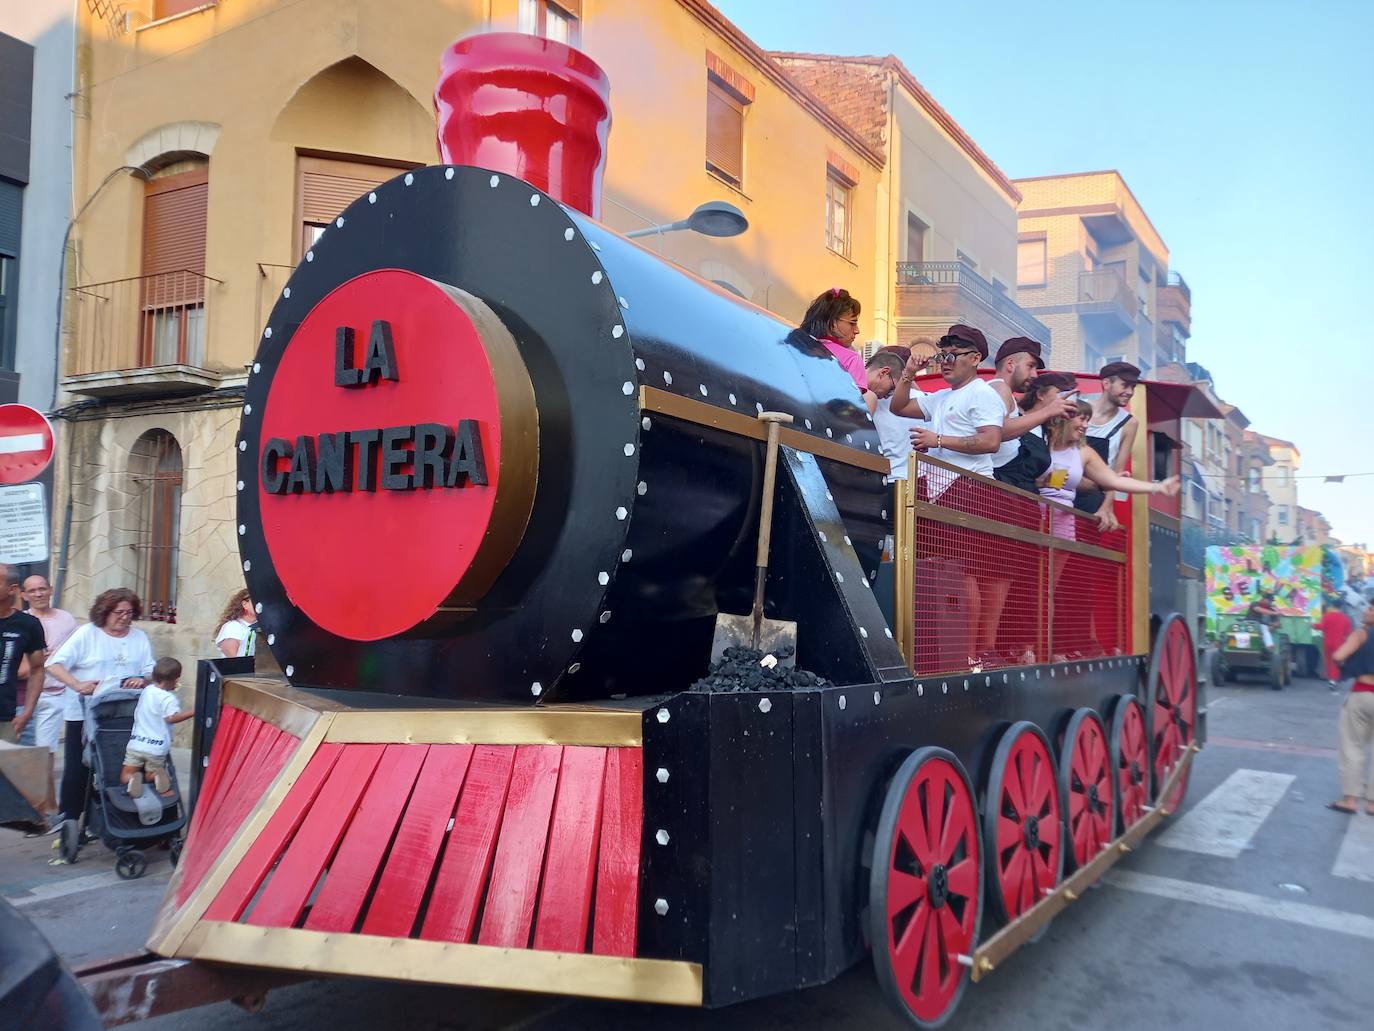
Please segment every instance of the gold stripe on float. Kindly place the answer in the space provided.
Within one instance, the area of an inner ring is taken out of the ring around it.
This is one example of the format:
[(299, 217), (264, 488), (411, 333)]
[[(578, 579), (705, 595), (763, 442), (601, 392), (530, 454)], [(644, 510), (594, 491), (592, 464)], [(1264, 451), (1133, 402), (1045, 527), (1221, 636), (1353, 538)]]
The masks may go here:
[(187, 944), (187, 952), (196, 959), (321, 974), (383, 978), (400, 981), (511, 990), (687, 1006), (702, 1004), (702, 967), (695, 963), (499, 947), (281, 928), (265, 928), (221, 921), (204, 921)]
[[(687, 422), (762, 441), (766, 439), (766, 425), (755, 418), (652, 387), (640, 386), (640, 405), (643, 410), (657, 413)], [(783, 426), (778, 437), (781, 443), (796, 450), (812, 454), (817, 457), (835, 461), (886, 475), (890, 472), (890, 462), (880, 454), (875, 455), (826, 438), (819, 438), (800, 430)]]
[(642, 712), (637, 710), (597, 710), (584, 708), (533, 707), (523, 708), (452, 710), (352, 710), (335, 714), (325, 740), (335, 743), (414, 743), (418, 744), (567, 745), (623, 747), (642, 747)]

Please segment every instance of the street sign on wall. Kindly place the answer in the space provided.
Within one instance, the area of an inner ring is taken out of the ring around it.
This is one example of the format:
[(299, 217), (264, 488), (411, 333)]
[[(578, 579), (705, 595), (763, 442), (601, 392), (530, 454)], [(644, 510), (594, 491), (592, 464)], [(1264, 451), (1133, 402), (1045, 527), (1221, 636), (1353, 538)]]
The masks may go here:
[(40, 563), (49, 559), (48, 525), (43, 485), (36, 483), (0, 486), (0, 562), (8, 564)]
[(53, 433), (51, 425), (43, 414), (30, 406), (19, 404), (2, 404), (0, 408), (0, 485), (22, 484), (37, 478), (50, 463), (53, 455)]

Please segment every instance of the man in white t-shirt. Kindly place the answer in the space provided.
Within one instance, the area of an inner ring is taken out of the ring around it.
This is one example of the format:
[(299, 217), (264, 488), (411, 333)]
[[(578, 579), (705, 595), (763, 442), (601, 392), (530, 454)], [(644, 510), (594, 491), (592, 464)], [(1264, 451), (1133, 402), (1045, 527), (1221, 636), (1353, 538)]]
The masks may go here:
[(894, 415), (929, 420), (931, 427), (914, 429), (910, 433), (913, 449), (951, 464), (991, 478), (993, 470), (993, 455), (1000, 445), (1005, 406), (992, 387), (978, 377), (977, 370), (989, 351), (986, 339), (979, 329), (956, 323), (940, 341), (939, 366), (948, 388), (929, 395), (911, 388), (918, 370), (909, 364), (898, 382), (890, 408)]

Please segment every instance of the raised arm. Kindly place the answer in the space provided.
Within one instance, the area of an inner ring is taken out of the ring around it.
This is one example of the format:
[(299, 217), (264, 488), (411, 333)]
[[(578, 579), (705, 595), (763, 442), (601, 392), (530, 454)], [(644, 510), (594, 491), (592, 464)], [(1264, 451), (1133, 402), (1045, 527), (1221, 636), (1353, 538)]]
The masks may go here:
[(917, 398), (921, 391), (913, 389), (915, 376), (923, 366), (913, 353), (908, 359), (905, 369), (897, 381), (890, 405), (892, 414), (914, 419), (927, 419), (928, 415), (921, 407)]

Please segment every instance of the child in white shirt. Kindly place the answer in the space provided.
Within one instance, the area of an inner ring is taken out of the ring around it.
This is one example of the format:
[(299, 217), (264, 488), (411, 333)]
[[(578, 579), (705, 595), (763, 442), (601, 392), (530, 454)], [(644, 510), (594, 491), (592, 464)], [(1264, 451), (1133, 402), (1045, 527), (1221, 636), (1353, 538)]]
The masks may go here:
[(154, 664), (149, 685), (143, 689), (135, 712), (133, 725), (123, 762), (120, 781), (127, 785), (128, 794), (135, 799), (141, 796), (145, 780), (153, 780), (156, 792), (169, 796), (171, 785), (165, 766), (171, 743), (170, 725), (190, 718), (195, 714), (193, 709), (181, 710), (176, 694), (182, 667), (176, 659), (164, 657)]

